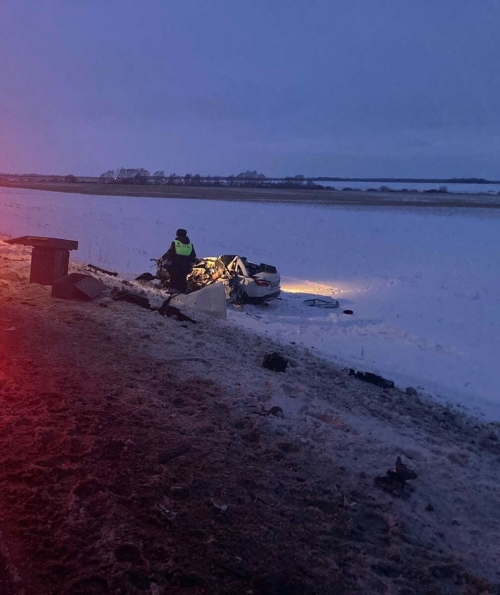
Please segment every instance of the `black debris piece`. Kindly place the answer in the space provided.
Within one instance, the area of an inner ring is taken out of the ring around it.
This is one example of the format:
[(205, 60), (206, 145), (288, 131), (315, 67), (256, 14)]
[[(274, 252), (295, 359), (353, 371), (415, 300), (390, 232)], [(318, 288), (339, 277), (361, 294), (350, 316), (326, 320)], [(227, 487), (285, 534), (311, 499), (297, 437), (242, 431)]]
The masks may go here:
[(105, 274), (110, 276), (117, 277), (119, 273), (106, 270), (91, 264), (87, 264), (86, 268), (95, 272), (97, 272)]
[(135, 280), (138, 281), (152, 281), (156, 280), (157, 277), (148, 272), (147, 272), (138, 276)]
[(404, 484), (408, 480), (416, 479), (419, 475), (417, 473), (410, 469), (402, 462), (400, 457), (398, 455), (395, 466), (395, 471), (389, 470), (387, 471), (387, 475), (392, 478), (397, 480)]
[(172, 317), (181, 322), (188, 322), (196, 324), (195, 320), (184, 314), (177, 308), (169, 305), (169, 301), (173, 298), (171, 297), (164, 301), (162, 305), (158, 310), (159, 314), (163, 316)]
[(285, 372), (286, 368), (288, 364), (288, 360), (287, 360), (277, 353), (273, 351), (273, 353), (265, 355), (263, 360), (262, 367), (263, 367), (272, 371), (279, 372)]
[(376, 374), (368, 372), (358, 372), (351, 368), (349, 371), (349, 376), (354, 376), (358, 379), (377, 386), (385, 389), (390, 388), (394, 388), (395, 386), (394, 382), (386, 379)]
[(144, 297), (126, 290), (121, 290), (114, 288), (111, 293), (111, 298), (115, 301), (125, 301), (139, 306), (147, 309), (151, 310), (150, 303), (148, 299)]
[(386, 476), (380, 476), (375, 478), (375, 485), (396, 496), (403, 497), (407, 497), (408, 494), (404, 491), (405, 486), (407, 481), (419, 478), (418, 474), (403, 463), (398, 455), (395, 466), (395, 470), (390, 469), (386, 472)]

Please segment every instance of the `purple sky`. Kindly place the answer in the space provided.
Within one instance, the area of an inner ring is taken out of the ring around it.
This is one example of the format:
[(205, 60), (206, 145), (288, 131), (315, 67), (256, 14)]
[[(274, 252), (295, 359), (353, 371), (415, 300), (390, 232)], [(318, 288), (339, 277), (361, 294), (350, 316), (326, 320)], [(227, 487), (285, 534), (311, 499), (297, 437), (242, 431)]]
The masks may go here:
[(0, 6), (0, 172), (72, 173), (91, 176), (122, 166), (179, 173), (228, 174), (255, 169), (269, 176), (296, 175), (427, 177), (475, 176), (500, 179), (500, 1), (494, 0), (4, 0)]

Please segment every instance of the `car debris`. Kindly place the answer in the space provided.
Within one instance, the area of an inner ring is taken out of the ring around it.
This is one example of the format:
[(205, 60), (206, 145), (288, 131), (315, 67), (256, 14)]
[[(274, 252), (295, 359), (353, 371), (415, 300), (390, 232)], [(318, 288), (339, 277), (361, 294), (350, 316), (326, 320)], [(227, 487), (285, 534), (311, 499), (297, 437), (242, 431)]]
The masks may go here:
[(151, 306), (149, 299), (136, 293), (123, 289), (119, 289), (115, 287), (111, 292), (111, 299), (114, 301), (125, 301), (137, 305), (142, 308), (156, 312), (163, 316), (172, 317), (181, 322), (188, 322), (196, 324), (196, 321), (181, 312), (179, 308), (170, 305), (170, 301), (175, 297), (174, 295), (170, 296), (159, 308)]
[(395, 387), (395, 383), (380, 376), (376, 374), (368, 372), (363, 372), (355, 371), (352, 367), (349, 371), (349, 376), (353, 376), (360, 380), (364, 381), (377, 386), (384, 389), (389, 389)]
[(162, 306), (156, 311), (163, 316), (172, 317), (181, 322), (188, 322), (196, 324), (196, 321), (184, 314), (177, 308), (169, 304), (173, 296), (172, 296), (163, 302)]
[(158, 278), (147, 271), (146, 273), (144, 273), (135, 278), (135, 281), (148, 281), (146, 282), (154, 281)]
[(52, 286), (51, 297), (69, 300), (75, 300), (88, 301), (93, 299), (107, 289), (107, 286), (98, 279), (90, 275), (78, 273), (71, 273), (52, 282)]
[(210, 498), (211, 501), (215, 508), (222, 512), (226, 512), (228, 510), (229, 506), (228, 504), (222, 504), (218, 502), (213, 498)]
[(277, 353), (273, 351), (273, 353), (265, 355), (263, 360), (262, 367), (263, 367), (272, 371), (279, 372), (285, 372), (286, 368), (288, 364), (288, 360), (287, 360)]
[(374, 481), (377, 486), (393, 495), (401, 497), (406, 497), (409, 495), (404, 491), (407, 481), (418, 479), (418, 474), (402, 462), (400, 457), (398, 456), (396, 461), (394, 470), (390, 469), (386, 471), (386, 476), (376, 476)]
[(275, 406), (268, 410), (264, 409), (262, 405), (261, 404), (261, 409), (262, 410), (253, 412), (253, 414), (263, 416), (272, 416), (282, 418), (284, 417), (284, 413), (282, 408), (278, 406)]
[(331, 298), (326, 297), (324, 298), (315, 298), (307, 299), (303, 301), (304, 305), (312, 307), (325, 308), (338, 308), (340, 304), (339, 301)]
[(117, 272), (109, 271), (105, 269), (99, 267), (95, 265), (91, 265), (90, 263), (86, 265), (86, 269), (111, 276), (115, 277), (119, 276)]
[(151, 310), (151, 306), (148, 299), (135, 293), (131, 292), (127, 290), (121, 290), (117, 288), (113, 288), (111, 292), (111, 297), (113, 301), (125, 301), (139, 306), (143, 308)]
[(155, 513), (163, 519), (166, 520), (170, 521), (174, 521), (177, 516), (178, 513), (173, 511), (173, 510), (166, 508), (164, 505), (160, 504), (155, 504), (157, 505), (152, 508), (153, 513)]
[(182, 309), (186, 308), (195, 312), (199, 312), (205, 315), (222, 320), (227, 320), (227, 304), (225, 288), (222, 283), (216, 282), (190, 294), (185, 294), (179, 293), (173, 295), (172, 304)]

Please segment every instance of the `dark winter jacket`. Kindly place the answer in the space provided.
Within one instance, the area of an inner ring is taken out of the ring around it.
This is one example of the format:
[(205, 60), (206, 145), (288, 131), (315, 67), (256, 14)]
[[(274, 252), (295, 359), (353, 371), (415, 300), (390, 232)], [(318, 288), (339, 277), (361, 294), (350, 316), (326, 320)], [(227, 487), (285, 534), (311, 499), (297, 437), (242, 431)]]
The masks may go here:
[[(161, 261), (172, 263), (168, 267), (168, 269), (187, 273), (191, 270), (192, 266), (197, 259), (195, 250), (193, 245), (192, 253), (188, 256), (178, 255), (175, 249), (175, 241), (173, 241), (170, 246), (167, 252), (162, 256)], [(191, 240), (186, 236), (176, 236), (175, 240), (182, 242), (184, 244), (189, 244)]]

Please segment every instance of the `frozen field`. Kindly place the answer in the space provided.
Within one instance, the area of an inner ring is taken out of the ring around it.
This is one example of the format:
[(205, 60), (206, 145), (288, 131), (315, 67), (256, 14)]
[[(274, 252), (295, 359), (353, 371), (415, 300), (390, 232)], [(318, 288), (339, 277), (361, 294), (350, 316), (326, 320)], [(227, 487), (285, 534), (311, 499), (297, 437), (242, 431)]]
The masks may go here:
[[(284, 297), (268, 306), (231, 309), (229, 316), (235, 323), (284, 342), (301, 344), (343, 365), (381, 374), (403, 387), (411, 386), (468, 408), (493, 420), (500, 420), (500, 366), (500, 278), (500, 213), (472, 210), (438, 212), (431, 209), (354, 209), (276, 204), (86, 196), (0, 188), (0, 232), (13, 236), (26, 235), (57, 236), (80, 241), (80, 249), (71, 258), (121, 271), (130, 278), (149, 269), (149, 259), (163, 254), (178, 227), (186, 227), (199, 256), (239, 253), (255, 261), (275, 264), (282, 274)], [(332, 295), (342, 303), (338, 310), (319, 310), (302, 304), (309, 295)], [(347, 307), (355, 312), (351, 317), (342, 313)]]

